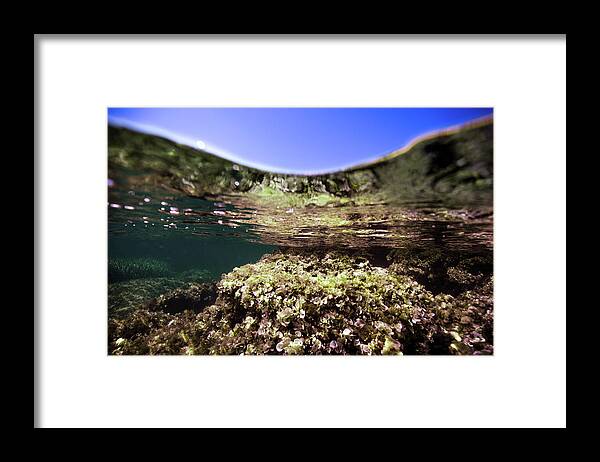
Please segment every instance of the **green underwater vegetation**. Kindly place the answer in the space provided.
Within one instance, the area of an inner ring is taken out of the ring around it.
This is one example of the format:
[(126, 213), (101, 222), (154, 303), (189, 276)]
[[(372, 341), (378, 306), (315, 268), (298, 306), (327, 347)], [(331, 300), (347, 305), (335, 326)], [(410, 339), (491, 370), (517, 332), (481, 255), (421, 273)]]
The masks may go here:
[[(483, 273), (468, 262), (460, 266), (467, 281), (456, 283), (451, 273), (446, 276), (446, 283), (456, 288), (454, 295), (430, 290), (406, 274), (406, 267), (398, 260), (386, 268), (375, 266), (365, 257), (337, 252), (322, 253), (311, 251), (286, 250), (264, 256), (259, 262), (242, 266), (223, 276), (217, 285), (194, 285), (173, 290), (150, 301), (124, 319), (111, 318), (109, 325), (109, 353), (114, 354), (341, 354), (364, 355), (395, 354), (491, 354), (493, 350), (492, 276), (488, 265)], [(412, 260), (410, 267), (416, 264), (424, 275), (434, 271), (429, 260)]]
[(156, 259), (148, 258), (134, 258), (130, 259), (122, 258), (111, 258), (108, 262), (108, 282), (114, 282), (125, 281), (133, 279), (149, 278), (154, 277), (165, 277), (171, 275), (172, 273), (167, 263)]
[[(493, 125), (489, 122), (425, 139), (401, 154), (393, 153), (380, 161), (332, 174), (311, 176), (287, 175), (259, 171), (165, 139), (109, 126), (109, 226), (109, 252), (119, 239), (131, 246), (141, 239), (149, 252), (173, 252), (176, 245), (192, 266), (177, 269), (164, 259), (112, 256), (109, 260), (108, 354), (121, 355), (493, 355)], [(220, 274), (213, 269), (230, 252), (247, 264), (222, 265)], [(260, 257), (231, 245), (242, 241), (249, 248), (263, 245)], [(209, 244), (201, 249), (190, 240), (182, 240), (183, 234)]]

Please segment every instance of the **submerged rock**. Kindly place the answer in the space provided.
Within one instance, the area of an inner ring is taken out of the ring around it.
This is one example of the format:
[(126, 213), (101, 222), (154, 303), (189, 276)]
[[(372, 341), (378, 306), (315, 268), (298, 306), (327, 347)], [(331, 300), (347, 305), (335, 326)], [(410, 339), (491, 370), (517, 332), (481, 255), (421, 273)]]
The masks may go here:
[[(184, 228), (202, 217), (213, 226), (227, 227), (228, 235), (256, 234), (263, 242), (288, 248), (224, 275), (217, 285), (206, 284), (204, 273), (179, 274), (177, 285), (142, 278), (171, 275), (161, 265), (147, 264), (126, 268), (113, 265), (111, 281), (129, 279), (129, 285), (109, 286), (109, 354), (491, 354), (493, 350), (492, 247), (492, 216), (493, 124), (486, 123), (425, 139), (405, 151), (353, 169), (325, 175), (309, 176), (276, 174), (249, 168), (165, 139), (109, 126), (109, 175), (115, 187), (109, 191), (109, 202), (119, 205), (120, 193), (129, 190), (152, 190), (205, 199), (219, 210), (159, 209), (170, 223), (162, 223), (161, 228)], [(441, 243), (458, 243), (482, 250), (480, 255), (464, 254), (459, 246), (450, 254)], [(379, 246), (388, 249), (382, 258), (375, 258), (365, 250)], [(327, 252), (324, 247), (344, 248), (344, 252)], [(307, 252), (289, 248), (320, 247)], [(426, 245), (419, 249), (408, 247), (416, 242)], [(204, 235), (202, 228), (192, 234)]]
[(172, 278), (148, 278), (144, 279), (137, 279), (108, 284), (108, 311), (110, 317), (123, 317), (138, 309), (143, 308), (148, 302), (166, 292), (182, 286), (184, 283), (180, 280)]
[[(196, 309), (202, 304), (213, 304), (215, 295), (214, 283), (210, 282), (211, 276), (207, 271), (197, 270), (190, 270), (180, 273), (174, 273), (169, 270), (170, 277), (142, 277), (115, 282), (108, 281), (108, 309), (110, 317), (123, 317), (135, 310), (147, 307), (150, 302), (162, 306), (161, 310), (169, 312), (179, 312), (187, 308)], [(136, 265), (135, 261), (130, 266), (125, 259), (122, 267), (131, 267)], [(187, 302), (188, 306), (178, 307)]]
[(255, 203), (293, 207), (335, 205), (347, 203), (361, 204), (385, 201), (441, 201), (446, 204), (468, 204), (491, 205), (493, 189), (493, 125), (491, 120), (477, 124), (472, 124), (452, 133), (446, 132), (424, 140), (405, 150), (400, 150), (369, 164), (334, 173), (310, 176), (272, 173), (236, 164), (206, 152), (173, 142), (161, 137), (144, 134), (127, 129), (109, 126), (109, 176), (123, 187), (139, 188), (158, 187), (196, 197), (209, 197), (238, 195), (252, 199)]
[(184, 354), (189, 352), (193, 352), (193, 348), (188, 349), (188, 339), (186, 335), (186, 329), (193, 328), (194, 313), (187, 312), (174, 316), (158, 311), (139, 310), (134, 312), (126, 319), (109, 319), (108, 329), (109, 333), (109, 354), (122, 355)]
[(146, 310), (137, 310), (128, 319), (111, 321), (109, 351), (113, 354), (389, 354), (491, 354), (493, 350), (492, 307), (492, 282), (489, 276), (485, 282), (455, 297), (444, 293), (434, 294), (410, 276), (387, 268), (375, 266), (365, 258), (334, 252), (314, 253), (289, 250), (265, 256), (258, 263), (243, 266), (225, 275), (218, 284), (215, 303), (207, 307), (207, 288), (199, 286), (176, 290), (152, 302)]
[(149, 311), (160, 311), (173, 314), (182, 312), (187, 310), (195, 312), (199, 312), (207, 306), (213, 303), (216, 299), (216, 295), (215, 284), (209, 283), (198, 284), (194, 283), (181, 287), (159, 296), (147, 304), (146, 307)]
[(484, 284), (492, 276), (493, 268), (493, 261), (491, 252), (465, 258), (460, 250), (451, 251), (447, 248), (430, 246), (419, 248), (411, 247), (402, 249), (392, 250), (387, 256), (387, 260), (391, 262), (390, 271), (395, 273), (410, 276), (436, 294), (441, 292), (455, 295)]

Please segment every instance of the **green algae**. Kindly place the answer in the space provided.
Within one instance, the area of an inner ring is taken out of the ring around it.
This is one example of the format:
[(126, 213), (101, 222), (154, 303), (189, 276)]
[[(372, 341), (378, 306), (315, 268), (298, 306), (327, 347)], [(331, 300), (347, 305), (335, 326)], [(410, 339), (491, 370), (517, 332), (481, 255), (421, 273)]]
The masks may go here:
[[(311, 207), (338, 207), (350, 205), (361, 205), (380, 202), (382, 200), (374, 193), (368, 193), (354, 194), (347, 196), (341, 195), (337, 195), (327, 192), (314, 192), (290, 193), (289, 191), (276, 189), (268, 186), (258, 185), (244, 195), (245, 198), (256, 205), (267, 206), (274, 208), (288, 208), (292, 207), (296, 208)], [(229, 199), (234, 203), (238, 202), (233, 198)]]
[(108, 281), (113, 282), (126, 281), (126, 280), (169, 276), (173, 274), (168, 264), (160, 260), (149, 258), (135, 258), (131, 259), (119, 258), (111, 258), (108, 262)]

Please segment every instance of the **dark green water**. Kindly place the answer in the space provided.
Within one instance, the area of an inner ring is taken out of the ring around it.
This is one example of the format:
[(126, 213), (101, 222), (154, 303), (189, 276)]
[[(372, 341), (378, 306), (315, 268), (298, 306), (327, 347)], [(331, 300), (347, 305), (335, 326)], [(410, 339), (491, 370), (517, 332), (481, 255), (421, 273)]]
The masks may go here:
[(111, 192), (111, 199), (116, 201), (109, 203), (109, 230), (108, 251), (109, 260), (118, 259), (154, 259), (166, 263), (175, 276), (182, 272), (197, 270), (207, 272), (211, 279), (218, 279), (222, 273), (230, 272), (234, 267), (257, 261), (263, 255), (274, 250), (275, 246), (261, 243), (249, 225), (240, 220), (233, 222), (223, 214), (232, 212), (232, 206), (200, 199), (154, 193), (116, 190)]

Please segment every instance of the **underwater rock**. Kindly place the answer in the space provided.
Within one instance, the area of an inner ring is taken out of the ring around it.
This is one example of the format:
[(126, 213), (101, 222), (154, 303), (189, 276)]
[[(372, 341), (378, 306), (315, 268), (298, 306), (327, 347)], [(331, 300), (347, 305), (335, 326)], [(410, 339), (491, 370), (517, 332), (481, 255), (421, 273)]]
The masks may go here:
[(159, 296), (146, 305), (147, 311), (161, 311), (172, 314), (182, 312), (187, 310), (195, 312), (200, 312), (207, 306), (212, 304), (216, 299), (216, 288), (215, 284), (209, 283), (191, 284), (175, 289)]
[[(166, 350), (166, 345), (170, 346), (170, 352), (179, 351), (184, 345), (182, 330), (178, 324), (177, 332), (172, 331), (166, 340), (164, 332), (172, 328), (175, 319), (166, 313), (160, 312), (152, 312), (145, 310), (137, 310), (125, 319), (110, 319), (108, 324), (109, 340), (108, 350), (111, 355), (141, 355), (158, 354)], [(159, 336), (160, 340), (155, 338)]]
[(492, 277), (493, 269), (493, 262), (491, 253), (483, 255), (464, 257), (460, 251), (450, 251), (446, 248), (436, 247), (420, 248), (408, 247), (406, 248), (392, 250), (386, 257), (390, 264), (389, 270), (395, 273), (410, 276), (428, 289), (435, 293), (445, 293), (456, 295), (484, 284)]
[(212, 275), (209, 271), (201, 269), (193, 269), (187, 270), (182, 272), (178, 274), (178, 279), (188, 282), (197, 282), (197, 283), (210, 281), (212, 279)]
[(146, 303), (164, 293), (182, 286), (185, 283), (180, 280), (171, 278), (148, 278), (146, 279), (136, 279), (114, 283), (109, 283), (108, 288), (108, 308), (109, 316), (114, 317), (123, 317), (135, 310), (142, 308)]
[(468, 126), (454, 133), (441, 133), (437, 136), (417, 143), (405, 152), (399, 151), (369, 164), (338, 172), (313, 176), (276, 174), (238, 165), (204, 151), (178, 144), (161, 137), (139, 133), (128, 129), (109, 126), (109, 177), (123, 186), (141, 189), (145, 186), (160, 187), (195, 197), (211, 197), (236, 194), (251, 198), (258, 204), (264, 203), (297, 206), (309, 205), (318, 206), (339, 204), (342, 199), (352, 199), (353, 203), (389, 202), (418, 200), (441, 201), (447, 205), (452, 203), (486, 205), (491, 206), (493, 189), (493, 125), (491, 121), (483, 124)]
[(132, 313), (126, 318), (122, 319), (114, 318), (109, 318), (108, 325), (109, 343), (108, 348), (109, 354), (132, 354), (145, 355), (151, 353), (148, 343), (149, 341), (148, 335), (152, 330), (157, 329), (169, 322), (168, 315), (161, 313), (153, 313), (143, 310), (137, 310)]
[[(117, 187), (109, 189), (109, 201), (119, 204), (119, 192), (146, 190), (205, 199), (220, 210), (176, 210), (183, 226), (205, 211), (229, 232), (253, 232), (265, 243), (286, 248), (224, 275), (217, 285), (210, 284), (211, 275), (200, 270), (174, 274), (164, 262), (145, 259), (109, 262), (109, 354), (352, 354), (371, 355), (430, 354), (493, 354), (492, 210), (493, 125), (488, 123), (429, 138), (404, 151), (356, 168), (330, 174), (310, 176), (276, 174), (245, 167), (200, 150), (122, 128), (109, 127), (109, 177)], [(327, 246), (345, 250), (341, 252), (324, 251)], [(374, 255), (376, 249), (386, 249), (381, 256)], [(411, 243), (426, 244), (416, 249)], [(177, 223), (162, 225), (177, 228)]]
[[(321, 253), (288, 250), (265, 256), (257, 263), (242, 266), (223, 276), (217, 287), (217, 295), (213, 305), (207, 306), (207, 294), (202, 287), (175, 290), (170, 295), (159, 297), (149, 310), (138, 310), (125, 320), (111, 320), (109, 351), (113, 354), (338, 354), (489, 354), (493, 353), (492, 304), (492, 281), (462, 293), (457, 297), (442, 293), (435, 295), (411, 277), (386, 268), (375, 266), (365, 258), (334, 252)], [(179, 310), (193, 307), (193, 302), (204, 306), (197, 312)], [(168, 304), (176, 300), (178, 308), (172, 309)], [(159, 306), (164, 310), (177, 314), (155, 311)], [(186, 303), (178, 303), (187, 297)]]
[(108, 262), (108, 283), (130, 280), (135, 279), (165, 277), (173, 274), (166, 262), (151, 258), (111, 258)]

